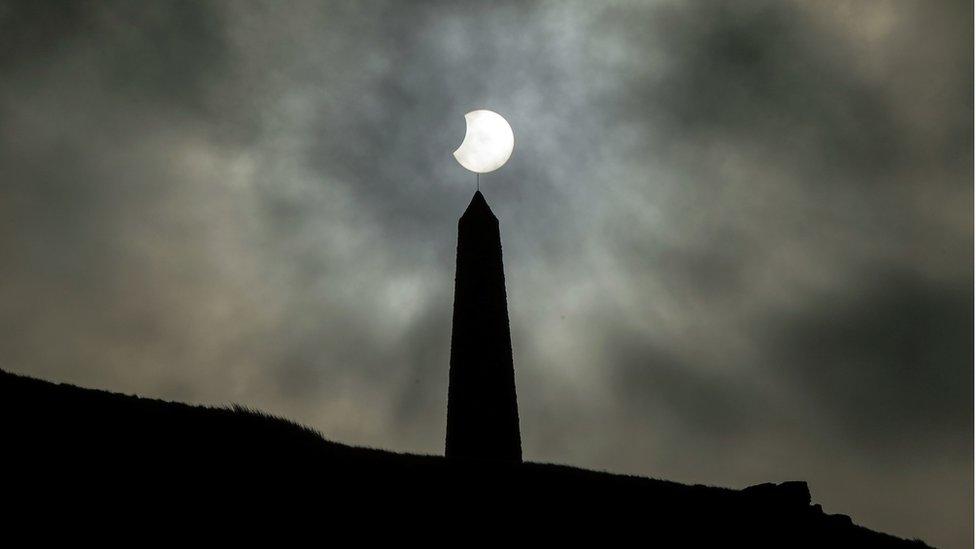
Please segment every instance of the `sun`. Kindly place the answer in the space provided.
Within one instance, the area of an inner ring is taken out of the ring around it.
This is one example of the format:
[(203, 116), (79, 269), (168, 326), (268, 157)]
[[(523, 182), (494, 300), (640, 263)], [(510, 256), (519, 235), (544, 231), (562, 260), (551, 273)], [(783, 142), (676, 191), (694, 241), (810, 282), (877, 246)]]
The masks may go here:
[(488, 173), (496, 170), (505, 164), (510, 158), (514, 148), (514, 134), (512, 128), (505, 118), (495, 112), (481, 109), (470, 112), (465, 115), (466, 125), (466, 133), (463, 141), (457, 150), (453, 153), (458, 162), (465, 168), (476, 173)]

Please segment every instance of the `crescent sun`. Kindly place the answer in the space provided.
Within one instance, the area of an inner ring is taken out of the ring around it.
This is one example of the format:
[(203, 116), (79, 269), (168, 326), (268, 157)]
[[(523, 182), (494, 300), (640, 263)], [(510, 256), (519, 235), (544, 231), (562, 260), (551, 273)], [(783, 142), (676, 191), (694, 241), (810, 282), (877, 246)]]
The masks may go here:
[(504, 117), (493, 111), (483, 109), (470, 112), (465, 115), (466, 127), (465, 136), (461, 144), (453, 154), (455, 158), (464, 168), (476, 173), (488, 173), (496, 170), (506, 163), (510, 158), (514, 148), (514, 134), (511, 127)]

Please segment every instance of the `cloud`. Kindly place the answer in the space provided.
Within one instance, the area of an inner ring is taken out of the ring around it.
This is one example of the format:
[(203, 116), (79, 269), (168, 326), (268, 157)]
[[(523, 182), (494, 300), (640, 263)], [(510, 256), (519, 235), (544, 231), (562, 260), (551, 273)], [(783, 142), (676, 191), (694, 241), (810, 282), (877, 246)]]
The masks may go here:
[(238, 402), (305, 421), (337, 440), (407, 451), (440, 452), (443, 438), (456, 222), (472, 191), (473, 180), (449, 155), (463, 137), (463, 113), (481, 106), (504, 113), (516, 131), (516, 151), (505, 168), (482, 178), (482, 188), (501, 220), (525, 452), (531, 458), (689, 481), (736, 485), (794, 477), (808, 479), (818, 500), (875, 528), (951, 546), (971, 542), (971, 498), (957, 487), (972, 485), (970, 395), (972, 276), (972, 5), (964, 2), (902, 3), (664, 2), (434, 3), (362, 2), (95, 4), (6, 4), (0, 13), (0, 352), (15, 371), (92, 386), (200, 402)]
[(970, 286), (956, 288), (931, 284), (895, 273), (888, 273), (873, 286), (824, 297), (816, 307), (801, 317), (783, 318), (767, 328), (772, 349), (769, 355), (778, 358), (769, 366), (784, 369), (786, 375), (795, 376), (796, 391), (809, 395), (824, 416), (834, 416), (831, 422), (867, 446), (874, 444), (898, 444), (907, 435), (928, 440), (946, 436), (953, 437), (972, 426), (968, 413), (972, 397), (964, 381), (971, 376), (972, 349), (969, 343), (973, 328), (972, 315), (973, 296)]

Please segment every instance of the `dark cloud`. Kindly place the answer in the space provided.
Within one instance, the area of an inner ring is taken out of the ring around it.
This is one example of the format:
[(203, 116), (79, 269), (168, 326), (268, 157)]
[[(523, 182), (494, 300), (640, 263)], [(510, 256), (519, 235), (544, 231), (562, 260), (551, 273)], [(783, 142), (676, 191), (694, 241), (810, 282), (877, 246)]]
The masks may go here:
[(796, 388), (817, 400), (819, 413), (833, 418), (833, 423), (867, 445), (897, 441), (907, 435), (930, 440), (972, 430), (971, 406), (973, 307), (972, 288), (938, 285), (894, 272), (880, 271), (873, 286), (826, 296), (802, 316), (782, 318), (768, 328), (776, 360), (770, 366), (796, 378)]
[(645, 334), (635, 333), (627, 334), (623, 327), (613, 340), (606, 342), (611, 375), (615, 377), (614, 393), (624, 408), (643, 415), (650, 426), (661, 420), (659, 416), (663, 414), (665, 422), (677, 422), (680, 429), (705, 437), (725, 437), (752, 430), (761, 410), (758, 399), (763, 398), (746, 384), (727, 374), (709, 375), (656, 347)]
[(501, 221), (525, 451), (529, 458), (725, 486), (804, 477), (828, 510), (849, 513), (868, 526), (946, 546), (971, 546), (972, 504), (972, 487), (972, 119), (971, 2), (695, 2), (425, 3), (332, 1), (279, 3), (184, 2), (0, 3), (0, 353), (17, 372), (123, 391), (203, 402), (238, 402), (309, 423), (333, 439), (406, 451), (439, 452), (443, 440), (456, 221), (470, 197), (474, 179), (449, 156), (463, 136), (463, 112), (482, 106), (504, 113), (516, 130), (516, 153), (504, 168), (481, 179), (483, 189)]

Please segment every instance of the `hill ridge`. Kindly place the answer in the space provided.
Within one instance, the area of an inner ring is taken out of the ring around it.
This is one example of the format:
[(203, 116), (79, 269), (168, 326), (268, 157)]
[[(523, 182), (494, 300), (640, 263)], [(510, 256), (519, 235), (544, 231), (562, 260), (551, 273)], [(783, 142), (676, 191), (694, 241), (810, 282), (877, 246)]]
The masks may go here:
[[(492, 521), (498, 502), (507, 510), (533, 514), (539, 530), (571, 519), (589, 521), (573, 526), (622, 534), (631, 529), (653, 527), (660, 539), (692, 544), (734, 540), (753, 546), (780, 546), (788, 535), (793, 546), (926, 547), (920, 540), (907, 541), (855, 525), (848, 516), (826, 514), (812, 502), (805, 481), (760, 484), (740, 490), (590, 470), (565, 465), (464, 460), (352, 446), (326, 439), (319, 431), (290, 420), (235, 404), (228, 406), (193, 405), (45, 381), (0, 370), (0, 413), (9, 460), (7, 471), (20, 471), (16, 484), (23, 484), (25, 498), (42, 483), (47, 493), (115, 489), (137, 500), (144, 497), (142, 488), (160, 493), (192, 493), (204, 486), (234, 493), (244, 487), (256, 493), (288, 494), (294, 485), (309, 491), (322, 489), (341, 502), (377, 501), (369, 507), (376, 513), (397, 513), (402, 520), (422, 511), (434, 511), (461, 523)], [(700, 529), (702, 522), (715, 529)]]

